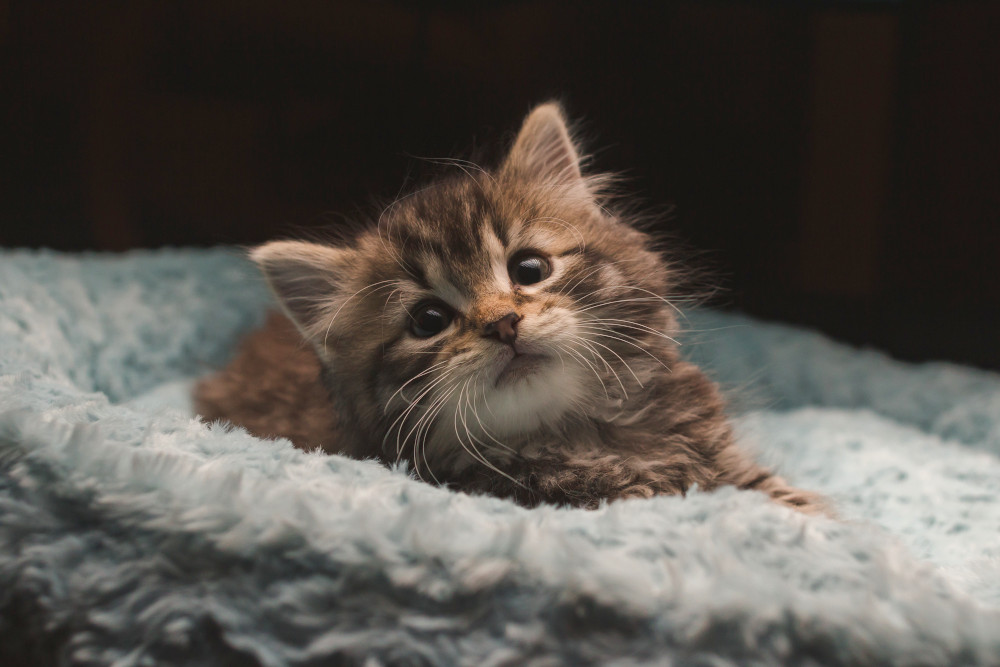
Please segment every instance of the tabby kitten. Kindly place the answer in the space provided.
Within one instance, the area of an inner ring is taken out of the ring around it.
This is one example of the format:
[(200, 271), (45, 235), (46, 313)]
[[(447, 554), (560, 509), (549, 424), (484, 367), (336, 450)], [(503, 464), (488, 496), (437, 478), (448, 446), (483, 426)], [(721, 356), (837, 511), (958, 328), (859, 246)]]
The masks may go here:
[(504, 162), (493, 172), (456, 160), (461, 171), (398, 200), (350, 243), (331, 245), (293, 241), (270, 242), (251, 252), (288, 317), (275, 315), (246, 341), (229, 368), (201, 382), (196, 391), (196, 409), (207, 420), (226, 419), (258, 435), (289, 437), (296, 446), (392, 463), (406, 460), (419, 477), (458, 489), (509, 498), (529, 507), (545, 502), (593, 508), (603, 500), (684, 493), (694, 485), (703, 490), (729, 485), (762, 491), (777, 501), (807, 512), (824, 511), (818, 496), (793, 488), (747, 458), (736, 446), (717, 386), (677, 354), (675, 308), (669, 301), (675, 270), (652, 249), (650, 238), (604, 206), (601, 177), (581, 174), (580, 157), (558, 105), (548, 102), (530, 112)]

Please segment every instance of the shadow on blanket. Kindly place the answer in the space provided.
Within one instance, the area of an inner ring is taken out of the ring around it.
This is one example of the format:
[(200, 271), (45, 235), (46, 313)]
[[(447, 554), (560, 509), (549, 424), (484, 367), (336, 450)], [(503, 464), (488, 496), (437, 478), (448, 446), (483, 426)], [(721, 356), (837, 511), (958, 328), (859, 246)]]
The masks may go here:
[(811, 333), (716, 313), (691, 313), (685, 349), (739, 396), (737, 422), (741, 435), (794, 483), (832, 496), (845, 522), (808, 518), (734, 489), (616, 503), (594, 511), (542, 507), (529, 511), (496, 499), (461, 495), (426, 485), (373, 463), (308, 453), (192, 419), (186, 395), (193, 379), (222, 364), (240, 336), (264, 314), (268, 297), (251, 267), (231, 251), (176, 250), (113, 256), (10, 252), (0, 255), (0, 661), (9, 664), (596, 664), (797, 662), (931, 664), (997, 664), (1000, 649), (1000, 376), (945, 364), (904, 365), (871, 351), (850, 350)]

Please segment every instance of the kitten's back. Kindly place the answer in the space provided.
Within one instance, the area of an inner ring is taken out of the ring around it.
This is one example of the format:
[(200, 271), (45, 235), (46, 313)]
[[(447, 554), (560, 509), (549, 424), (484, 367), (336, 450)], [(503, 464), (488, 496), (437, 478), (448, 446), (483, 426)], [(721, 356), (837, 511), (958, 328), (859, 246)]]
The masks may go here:
[(313, 349), (304, 343), (303, 338), (286, 316), (272, 312), (263, 327), (250, 334), (242, 343), (234, 359), (221, 371), (200, 381), (194, 392), (195, 410), (206, 421), (225, 420), (243, 427), (256, 436), (289, 438), (295, 445), (305, 449), (320, 446), (329, 453), (338, 451), (335, 435), (336, 423), (328, 394), (320, 379), (321, 365)]

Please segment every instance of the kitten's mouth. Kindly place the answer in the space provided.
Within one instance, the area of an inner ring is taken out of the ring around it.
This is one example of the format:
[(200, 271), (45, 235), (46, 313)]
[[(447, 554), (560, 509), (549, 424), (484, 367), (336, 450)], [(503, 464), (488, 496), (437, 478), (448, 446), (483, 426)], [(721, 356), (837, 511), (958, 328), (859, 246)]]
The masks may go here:
[(543, 354), (531, 353), (519, 353), (515, 352), (513, 357), (502, 368), (495, 382), (497, 388), (512, 384), (532, 374), (548, 361), (549, 357)]

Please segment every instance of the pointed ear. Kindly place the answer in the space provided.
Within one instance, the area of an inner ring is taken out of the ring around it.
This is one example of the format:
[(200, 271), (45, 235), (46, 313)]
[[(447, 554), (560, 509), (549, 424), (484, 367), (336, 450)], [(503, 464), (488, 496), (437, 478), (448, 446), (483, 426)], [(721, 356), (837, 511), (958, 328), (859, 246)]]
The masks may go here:
[(292, 241), (276, 241), (257, 247), (249, 255), (262, 271), (269, 285), (285, 311), (308, 339), (312, 339), (319, 325), (329, 316), (330, 309), (339, 299), (352, 251), (313, 243)]
[(568, 184), (582, 183), (579, 154), (570, 134), (560, 105), (554, 101), (537, 106), (529, 113), (505, 162), (503, 168), (530, 179)]

